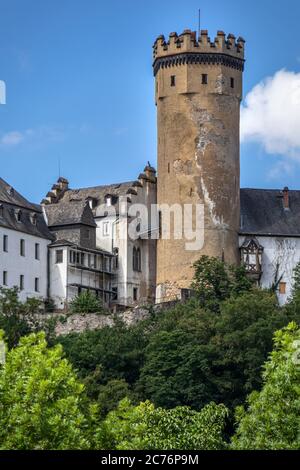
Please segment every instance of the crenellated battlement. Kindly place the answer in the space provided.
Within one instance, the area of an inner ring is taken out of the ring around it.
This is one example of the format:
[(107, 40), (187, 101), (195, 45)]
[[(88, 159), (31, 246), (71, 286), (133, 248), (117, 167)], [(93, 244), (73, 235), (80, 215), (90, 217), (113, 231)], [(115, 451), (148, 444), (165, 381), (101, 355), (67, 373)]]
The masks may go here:
[(156, 40), (153, 47), (154, 67), (155, 74), (158, 69), (157, 64), (162, 59), (166, 59), (161, 63), (168, 62), (168, 58), (176, 59), (180, 60), (180, 56), (194, 58), (197, 64), (197, 55), (201, 56), (205, 62), (205, 54), (210, 56), (210, 60), (214, 63), (217, 61), (217, 56), (223, 56), (223, 63), (226, 56), (228, 58), (227, 65), (243, 70), (245, 44), (245, 40), (239, 36), (238, 40), (232, 33), (226, 36), (223, 31), (218, 31), (216, 38), (212, 42), (208, 34), (208, 30), (201, 30), (199, 37), (197, 37), (197, 33), (190, 30), (185, 30), (180, 36), (175, 32), (170, 33), (168, 42), (163, 35), (159, 36)]

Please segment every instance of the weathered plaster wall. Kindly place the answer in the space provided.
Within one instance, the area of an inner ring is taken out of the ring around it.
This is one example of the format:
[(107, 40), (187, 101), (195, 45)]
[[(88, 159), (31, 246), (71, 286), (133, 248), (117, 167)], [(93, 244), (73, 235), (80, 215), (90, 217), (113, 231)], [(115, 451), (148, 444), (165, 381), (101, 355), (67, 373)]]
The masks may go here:
[[(293, 270), (300, 261), (300, 238), (268, 237), (255, 236), (257, 239), (264, 248), (262, 259), (262, 269), (263, 273), (260, 283), (263, 288), (267, 288), (271, 287), (275, 280), (277, 270), (278, 272), (278, 277), (282, 277), (281, 281), (286, 283), (286, 293), (281, 295), (278, 291), (278, 299), (280, 304), (282, 305), (287, 302), (292, 293), (293, 279)], [(246, 237), (240, 237), (240, 247), (243, 243)]]

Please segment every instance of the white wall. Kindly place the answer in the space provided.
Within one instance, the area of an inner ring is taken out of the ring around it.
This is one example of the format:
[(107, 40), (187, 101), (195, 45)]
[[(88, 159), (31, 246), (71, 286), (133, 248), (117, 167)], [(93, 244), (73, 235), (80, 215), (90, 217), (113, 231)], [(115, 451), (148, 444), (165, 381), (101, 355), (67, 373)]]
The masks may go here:
[[(47, 247), (50, 241), (48, 240), (17, 231), (0, 227), (0, 286), (11, 288), (15, 286), (19, 287), (20, 281), (20, 275), (24, 275), (24, 290), (20, 292), (20, 300), (25, 301), (27, 297), (38, 297), (42, 299), (47, 299)], [(20, 256), (20, 239), (25, 239), (25, 256)], [(3, 252), (3, 236), (8, 235), (8, 252)], [(35, 260), (35, 245), (37, 242), (40, 246), (39, 253), (39, 260)], [(7, 271), (7, 286), (3, 286), (3, 271)], [(35, 278), (39, 278), (39, 293), (35, 292)]]
[[(277, 265), (279, 266), (278, 272), (278, 276), (282, 278), (282, 282), (286, 283), (286, 293), (281, 295), (278, 291), (278, 299), (280, 304), (282, 305), (287, 302), (291, 294), (293, 283), (293, 271), (300, 260), (300, 238), (268, 237), (257, 236), (256, 238), (264, 248), (262, 259), (262, 270), (263, 272), (260, 283), (263, 288), (267, 288), (271, 287), (275, 280)], [(240, 237), (240, 247), (243, 243), (246, 237)]]
[[(63, 246), (50, 247), (49, 266), (50, 264), (50, 298), (54, 301), (56, 309), (64, 309), (71, 300), (78, 295), (78, 288), (72, 284), (80, 285), (87, 288), (102, 288), (103, 276), (101, 272), (97, 272), (76, 268), (73, 264), (69, 262), (70, 258), (70, 252), (72, 248), (65, 246)], [(104, 289), (111, 290), (111, 276), (107, 275), (104, 278)], [(63, 263), (56, 263), (56, 250), (63, 250)], [(88, 253), (84, 251), (85, 255), (85, 266), (88, 267), (87, 259)], [(101, 256), (98, 254), (98, 268), (99, 266)]]
[[(50, 290), (50, 297), (54, 302), (56, 308), (60, 309), (64, 309), (66, 301), (67, 289), (67, 276), (68, 254), (68, 247), (52, 247), (49, 251), (49, 256)], [(63, 250), (63, 262), (56, 264), (56, 250)]]
[[(155, 252), (156, 240), (131, 240), (128, 234), (128, 230), (129, 218), (121, 217), (117, 219), (112, 216), (95, 219), (97, 225), (96, 234), (96, 240), (97, 248), (103, 249), (112, 252), (112, 248), (118, 248), (119, 254), (119, 266), (117, 274), (118, 304), (129, 306), (135, 303), (143, 303), (147, 301), (151, 287), (153, 288), (153, 295), (155, 291), (156, 257), (152, 255)], [(150, 209), (150, 205), (156, 203), (156, 197), (155, 186), (149, 191), (149, 183), (144, 183), (144, 186), (136, 188), (138, 195), (131, 195), (132, 204), (143, 204), (149, 207), (149, 214), (151, 213)], [(140, 273), (133, 270), (133, 246), (141, 248), (141, 258), (142, 268)], [(141, 232), (147, 232), (148, 226), (148, 221), (141, 220)], [(133, 289), (138, 288), (138, 302), (133, 302)], [(109, 235), (104, 235), (103, 224), (109, 222)]]

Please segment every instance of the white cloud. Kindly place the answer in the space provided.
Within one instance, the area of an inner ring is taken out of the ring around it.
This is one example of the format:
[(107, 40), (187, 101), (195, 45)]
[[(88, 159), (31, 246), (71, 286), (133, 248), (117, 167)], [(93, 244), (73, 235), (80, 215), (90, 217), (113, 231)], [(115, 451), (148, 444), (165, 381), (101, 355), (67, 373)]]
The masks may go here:
[(41, 144), (51, 142), (59, 142), (64, 140), (66, 134), (64, 129), (51, 127), (47, 126), (42, 126), (35, 129), (28, 129), (21, 131), (15, 130), (0, 134), (0, 145), (3, 147), (10, 147), (17, 146), (24, 143), (28, 142), (32, 144)]
[(267, 78), (252, 89), (245, 98), (245, 103), (242, 107), (241, 112), (241, 141), (246, 143), (250, 141), (260, 143), (268, 154), (276, 154), (300, 160), (300, 73), (297, 73), (284, 70), (280, 70), (272, 77)]
[(19, 144), (24, 140), (24, 136), (21, 132), (17, 131), (11, 131), (13, 132), (9, 132), (3, 135), (0, 140), (1, 144), (2, 144), (6, 146), (14, 146)]

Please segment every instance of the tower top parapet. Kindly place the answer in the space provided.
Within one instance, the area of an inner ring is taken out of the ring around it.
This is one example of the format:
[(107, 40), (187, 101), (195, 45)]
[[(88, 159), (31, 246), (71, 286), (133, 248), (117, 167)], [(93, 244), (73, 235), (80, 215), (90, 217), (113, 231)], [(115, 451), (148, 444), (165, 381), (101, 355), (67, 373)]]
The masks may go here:
[(227, 56), (229, 60), (228, 64), (230, 64), (236, 68), (241, 68), (243, 71), (244, 61), (245, 40), (241, 37), (237, 38), (232, 34), (228, 34), (227, 37), (223, 31), (218, 31), (214, 41), (211, 41), (207, 30), (202, 30), (197, 38), (197, 33), (190, 30), (186, 30), (181, 34), (179, 35), (175, 32), (170, 33), (168, 42), (166, 41), (165, 36), (161, 35), (156, 40), (153, 47), (154, 68), (155, 74), (157, 70), (156, 64), (158, 60), (166, 58), (183, 55), (203, 55), (208, 54), (216, 59), (217, 55)]

